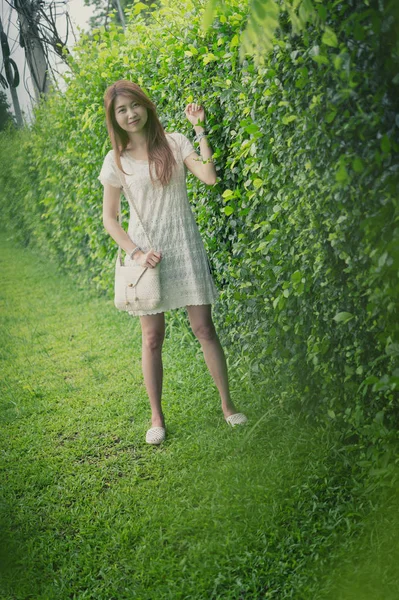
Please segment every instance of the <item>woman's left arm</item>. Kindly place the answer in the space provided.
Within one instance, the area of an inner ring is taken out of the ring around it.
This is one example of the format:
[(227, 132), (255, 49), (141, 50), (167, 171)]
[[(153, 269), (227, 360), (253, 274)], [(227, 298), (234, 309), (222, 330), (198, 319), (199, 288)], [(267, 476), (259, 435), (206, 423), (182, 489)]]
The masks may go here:
[[(187, 156), (184, 162), (188, 169), (198, 178), (206, 184), (213, 185), (217, 182), (217, 176), (212, 157), (212, 150), (209, 144), (206, 136), (201, 138), (199, 143), (200, 147), (201, 161), (198, 157), (197, 153), (194, 152)], [(197, 104), (192, 103), (187, 105), (185, 112), (187, 118), (192, 124), (197, 135), (205, 132), (203, 125), (198, 125), (198, 123), (205, 123), (205, 111), (203, 107)]]

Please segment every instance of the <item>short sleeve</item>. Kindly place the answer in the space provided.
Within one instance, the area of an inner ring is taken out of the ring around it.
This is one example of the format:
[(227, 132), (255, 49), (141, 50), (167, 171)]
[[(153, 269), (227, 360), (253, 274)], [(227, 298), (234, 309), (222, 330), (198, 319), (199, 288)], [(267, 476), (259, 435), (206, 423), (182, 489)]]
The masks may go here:
[(113, 152), (111, 150), (105, 157), (100, 173), (98, 178), (103, 185), (107, 183), (108, 184), (114, 187), (121, 188), (121, 184), (118, 175), (117, 171), (117, 167), (114, 160)]
[(178, 140), (183, 162), (191, 153), (196, 152), (190, 140), (184, 135), (180, 133), (178, 135)]

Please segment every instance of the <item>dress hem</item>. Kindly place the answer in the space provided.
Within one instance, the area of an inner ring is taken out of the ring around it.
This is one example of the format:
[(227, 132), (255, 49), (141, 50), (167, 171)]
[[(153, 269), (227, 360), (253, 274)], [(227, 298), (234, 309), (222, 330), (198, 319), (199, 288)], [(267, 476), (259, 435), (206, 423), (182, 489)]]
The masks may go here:
[(130, 316), (143, 316), (159, 314), (171, 311), (171, 310), (175, 310), (179, 308), (184, 308), (188, 306), (196, 306), (209, 305), (213, 304), (216, 300), (218, 296), (218, 293), (212, 300), (208, 301), (199, 301), (187, 302), (183, 304), (180, 303), (167, 308), (150, 311), (146, 312), (142, 311), (127, 311)]

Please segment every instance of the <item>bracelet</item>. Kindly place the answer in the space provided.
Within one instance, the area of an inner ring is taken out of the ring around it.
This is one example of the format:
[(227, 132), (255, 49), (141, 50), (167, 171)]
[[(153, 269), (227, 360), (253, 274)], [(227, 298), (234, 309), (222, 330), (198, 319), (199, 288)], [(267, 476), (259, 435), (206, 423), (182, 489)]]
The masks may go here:
[(202, 138), (207, 136), (207, 133), (205, 131), (200, 133), (195, 136), (194, 141), (199, 143)]
[(130, 254), (129, 256), (131, 260), (132, 259), (135, 253), (139, 251), (142, 251), (140, 247), (138, 246), (136, 246)]

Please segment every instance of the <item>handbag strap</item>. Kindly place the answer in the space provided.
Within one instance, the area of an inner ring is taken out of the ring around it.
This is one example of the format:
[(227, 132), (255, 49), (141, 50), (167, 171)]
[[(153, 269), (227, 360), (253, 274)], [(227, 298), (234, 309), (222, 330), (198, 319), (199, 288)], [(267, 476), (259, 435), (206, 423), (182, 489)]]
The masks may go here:
[[(121, 181), (124, 194), (129, 201), (135, 213), (145, 235), (150, 249), (152, 248), (152, 244), (150, 239), (143, 225), (139, 214), (136, 208), (128, 186), (126, 180), (124, 173), (118, 169)], [(117, 218), (120, 227), (122, 222), (121, 205), (121, 196), (119, 199), (119, 210)], [(120, 264), (122, 264), (122, 249), (118, 244), (118, 259)]]

